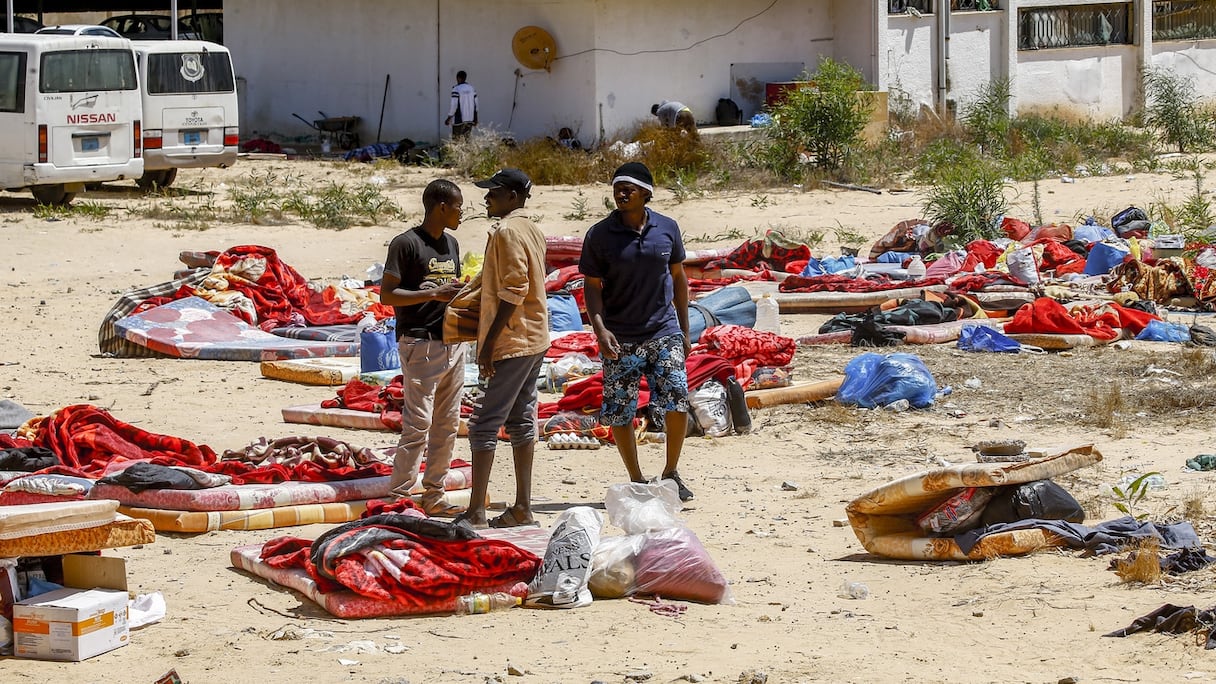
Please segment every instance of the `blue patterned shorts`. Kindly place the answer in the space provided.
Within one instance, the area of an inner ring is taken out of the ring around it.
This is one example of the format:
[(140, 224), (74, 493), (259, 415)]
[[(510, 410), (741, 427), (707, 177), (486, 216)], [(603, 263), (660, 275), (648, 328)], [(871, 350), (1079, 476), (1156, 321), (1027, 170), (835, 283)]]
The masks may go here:
[(604, 381), (603, 402), (600, 423), (609, 426), (631, 425), (636, 414), (640, 378), (645, 375), (649, 388), (651, 409), (661, 415), (672, 411), (687, 412), (689, 406), (683, 335), (675, 334), (638, 343), (621, 343), (621, 353), (617, 360), (605, 359), (603, 363)]

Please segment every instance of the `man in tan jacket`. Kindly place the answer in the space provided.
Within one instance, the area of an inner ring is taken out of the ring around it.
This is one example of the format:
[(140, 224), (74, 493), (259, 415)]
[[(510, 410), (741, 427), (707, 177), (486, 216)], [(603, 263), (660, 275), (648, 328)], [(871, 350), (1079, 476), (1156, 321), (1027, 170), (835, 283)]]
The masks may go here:
[[(481, 274), (482, 290), (477, 342), (477, 360), (486, 389), (469, 419), (469, 437), (473, 468), (471, 499), (467, 512), (457, 518), (475, 526), (511, 527), (536, 524), (531, 511), (531, 481), (536, 438), (537, 378), (550, 343), (546, 294), (544, 285), (546, 244), (542, 232), (522, 213), (533, 183), (519, 169), (504, 169), (476, 185), (487, 190), (485, 197), (489, 218), (499, 220), (490, 230)], [(487, 521), (485, 504), (499, 430), (504, 426), (512, 445), (516, 485), (515, 503), (498, 517)]]

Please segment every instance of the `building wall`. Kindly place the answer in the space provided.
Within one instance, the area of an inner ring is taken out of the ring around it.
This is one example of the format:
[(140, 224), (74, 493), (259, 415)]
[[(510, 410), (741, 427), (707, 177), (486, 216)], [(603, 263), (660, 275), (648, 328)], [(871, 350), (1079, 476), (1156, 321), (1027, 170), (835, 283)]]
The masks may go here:
[(382, 139), (394, 141), (407, 136), (422, 140), (434, 140), (438, 107), (436, 3), (416, 0), (349, 0), (342, 4), (315, 0), (227, 0), (225, 7), (225, 42), (232, 54), (234, 70), (245, 85), (241, 116), (244, 137), (272, 133), (297, 137), (316, 133), (292, 113), (310, 121), (326, 116), (361, 116), (360, 135), (365, 142), (375, 142), (386, 73), (391, 77), (385, 109)]
[(1178, 75), (1194, 79), (1197, 92), (1209, 97), (1216, 93), (1216, 40), (1162, 41), (1153, 43), (1152, 66), (1171, 70)]
[[(834, 59), (848, 64), (861, 72), (867, 83), (877, 86), (879, 70), (877, 59), (878, 45), (875, 18), (879, 8), (878, 3), (872, 2), (867, 3), (856, 0), (833, 0), (830, 6), (833, 20), (833, 34), (839, 38), (834, 41)], [(881, 11), (886, 12), (885, 2)]]
[[(455, 73), (463, 69), (469, 73), (469, 80), (478, 90), (480, 124), (522, 139), (547, 135), (555, 138), (561, 126), (569, 126), (585, 144), (596, 140), (595, 75), (594, 66), (596, 54), (584, 51), (593, 46), (596, 27), (592, 0), (517, 0), (508, 3), (501, 0), (445, 0), (439, 17), (440, 48), (439, 77), (443, 87), (436, 117), (441, 122), (448, 112), (450, 86), (455, 83)], [(557, 57), (548, 71), (523, 67), (512, 54), (512, 40), (517, 31), (526, 26), (540, 26), (555, 40)]]
[(770, 8), (771, 0), (737, 0), (727, 3), (708, 3), (701, 0), (669, 0), (665, 2), (636, 2), (628, 0), (595, 0), (595, 45), (595, 57), (596, 107), (602, 107), (604, 128), (608, 136), (628, 130), (640, 122), (651, 121), (650, 105), (666, 100), (677, 100), (691, 107), (698, 122), (713, 121), (717, 101), (731, 93), (731, 63), (803, 63), (812, 70), (820, 55), (836, 56), (830, 1), (778, 2)]
[[(903, 107), (918, 110), (923, 106), (934, 108), (936, 101), (936, 51), (937, 19), (932, 15), (917, 17), (906, 15), (889, 16), (884, 61), (887, 70), (886, 79), (893, 107)], [(960, 109), (973, 100), (978, 89), (995, 77), (1007, 77), (1006, 61), (1004, 57), (1004, 13), (997, 11), (982, 12), (953, 12), (951, 18), (948, 69), (949, 79), (948, 99), (955, 101)]]
[[(432, 0), (350, 0), (343, 4), (313, 0), (227, 0), (224, 40), (232, 52), (235, 71), (246, 82), (242, 116), (245, 136), (258, 132), (295, 136), (314, 135), (315, 131), (291, 115), (295, 113), (310, 121), (321, 117), (319, 110), (330, 116), (361, 116), (361, 140), (374, 143), (384, 97), (383, 141), (395, 141), (405, 137), (432, 143), (451, 132), (444, 125), (456, 72), (464, 69), (478, 92), (479, 120), (483, 127), (524, 137), (556, 133), (559, 124), (574, 127), (588, 143), (594, 122), (594, 82), (591, 55), (561, 59), (550, 73), (524, 68), (514, 59), (510, 43), (517, 29), (530, 25), (542, 26), (556, 39), (558, 51), (591, 43), (594, 25), (589, 18), (590, 0), (517, 2), (510, 6), (488, 0), (455, 3)], [(388, 95), (384, 96), (386, 74), (389, 78)]]
[(892, 107), (906, 106), (917, 112), (922, 106), (934, 107), (936, 82), (934, 61), (935, 51), (934, 38), (936, 34), (935, 20), (930, 14), (919, 17), (907, 15), (893, 15), (888, 18), (885, 54), (881, 56), (886, 73), (886, 83)]
[(1101, 119), (1122, 117), (1131, 113), (1136, 105), (1138, 88), (1137, 45), (1119, 45), (1069, 48), (1019, 52), (1019, 62), (1013, 85), (1020, 111), (1058, 107)]
[(963, 111), (966, 105), (974, 100), (979, 90), (993, 79), (1008, 77), (1006, 62), (1004, 58), (1004, 16), (1001, 12), (989, 11), (985, 12), (957, 12), (952, 15), (949, 54), (950, 98), (956, 101), (959, 111)]

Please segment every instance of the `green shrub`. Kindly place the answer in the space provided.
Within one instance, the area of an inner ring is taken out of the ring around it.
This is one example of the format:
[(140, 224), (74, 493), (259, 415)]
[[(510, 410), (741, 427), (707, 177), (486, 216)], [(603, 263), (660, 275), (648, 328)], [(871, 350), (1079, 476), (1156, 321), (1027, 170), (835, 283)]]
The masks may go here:
[(959, 159), (957, 163), (941, 170), (926, 193), (923, 209), (925, 218), (934, 223), (945, 222), (953, 226), (953, 230), (945, 239), (950, 246), (961, 246), (975, 239), (990, 239), (999, 236), (994, 220), (1009, 209), (1006, 194), (1008, 183), (1001, 168), (990, 160), (973, 154)]
[(987, 154), (1007, 154), (1009, 147), (1009, 136), (1011, 128), (1011, 121), (1009, 113), (1009, 104), (1011, 97), (1011, 88), (1009, 78), (995, 78), (979, 88), (975, 99), (965, 110), (963, 118), (964, 127), (975, 143)]
[(1193, 78), (1181, 76), (1164, 68), (1151, 68), (1144, 72), (1144, 86), (1148, 102), (1145, 112), (1145, 125), (1157, 130), (1163, 143), (1170, 146), (1176, 146), (1179, 152), (1210, 148), (1213, 135), (1212, 122), (1202, 107)]
[(814, 74), (804, 74), (801, 79), (814, 82), (814, 89), (794, 89), (788, 92), (785, 101), (772, 110), (772, 125), (766, 128), (769, 140), (766, 157), (768, 166), (781, 177), (788, 179), (802, 179), (802, 166), (807, 165), (823, 170), (836, 170), (845, 165), (854, 149), (862, 145), (861, 135), (869, 119), (873, 104), (869, 99), (856, 96), (858, 91), (871, 89), (857, 70), (846, 64), (823, 57)]

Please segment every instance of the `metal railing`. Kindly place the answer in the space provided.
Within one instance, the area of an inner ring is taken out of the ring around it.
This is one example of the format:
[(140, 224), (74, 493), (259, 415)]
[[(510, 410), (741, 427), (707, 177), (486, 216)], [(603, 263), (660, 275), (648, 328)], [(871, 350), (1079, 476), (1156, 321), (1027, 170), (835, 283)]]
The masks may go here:
[[(932, 14), (937, 0), (888, 0), (888, 14), (905, 14), (914, 12), (921, 14)], [(956, 11), (986, 11), (1000, 9), (1000, 4), (998, 0), (951, 0), (951, 10)]]
[(1114, 44), (1131, 44), (1133, 39), (1131, 3), (1109, 3), (1096, 5), (1072, 5), (1026, 9), (1019, 11), (1019, 50), (1026, 50)]
[(1216, 38), (1216, 0), (1192, 0), (1188, 1), (1153, 1), (1153, 22), (1152, 33), (1154, 41), (1183, 40), (1193, 40), (1211, 38)]

